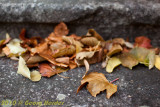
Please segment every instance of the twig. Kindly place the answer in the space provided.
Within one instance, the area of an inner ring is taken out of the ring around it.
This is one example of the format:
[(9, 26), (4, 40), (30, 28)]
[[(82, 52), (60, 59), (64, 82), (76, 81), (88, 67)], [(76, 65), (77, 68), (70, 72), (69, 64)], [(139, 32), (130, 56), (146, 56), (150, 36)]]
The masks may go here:
[(63, 78), (69, 78), (71, 77), (66, 77), (61, 75), (57, 73), (57, 75)]
[(109, 83), (112, 83), (120, 79), (118, 78), (115, 79)]

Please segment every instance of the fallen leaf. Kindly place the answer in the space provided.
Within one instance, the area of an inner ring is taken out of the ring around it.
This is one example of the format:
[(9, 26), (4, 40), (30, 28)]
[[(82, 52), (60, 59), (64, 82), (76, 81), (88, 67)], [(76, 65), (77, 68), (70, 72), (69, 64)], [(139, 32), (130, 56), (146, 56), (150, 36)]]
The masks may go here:
[(155, 60), (155, 67), (160, 70), (160, 56), (158, 55), (156, 55)]
[(126, 42), (124, 43), (127, 48), (132, 48), (130, 49), (134, 48), (134, 45), (133, 44), (129, 42)]
[(63, 40), (61, 36), (56, 36), (54, 32), (53, 32), (44, 40), (49, 41), (60, 42), (64, 41)]
[(46, 77), (50, 77), (56, 74), (64, 72), (68, 70), (69, 69), (60, 68), (62, 67), (50, 66), (50, 65), (46, 63), (43, 63), (39, 65), (40, 72), (42, 76)]
[(93, 56), (95, 53), (95, 51), (90, 51), (92, 52), (80, 52), (76, 55), (76, 59), (79, 60), (81, 60), (85, 58), (89, 58), (93, 57)]
[(65, 23), (62, 22), (56, 26), (54, 30), (55, 35), (58, 36), (64, 36), (68, 34), (69, 32), (69, 31)]
[(31, 72), (30, 75), (32, 81), (40, 81), (41, 79), (41, 74), (37, 71), (35, 70)]
[(23, 53), (26, 52), (26, 49), (25, 49), (20, 46), (20, 42), (22, 42), (18, 39), (14, 39), (10, 41), (6, 46), (9, 48), (10, 54), (9, 56), (19, 56)]
[(113, 57), (109, 59), (108, 62), (107, 66), (106, 67), (106, 71), (109, 73), (113, 72), (113, 69), (121, 64), (121, 60), (120, 62), (119, 58), (115, 57)]
[(101, 37), (103, 36), (101, 36), (93, 29), (89, 29), (87, 34), (85, 35), (87, 36), (91, 36), (96, 37), (99, 41), (103, 41), (105, 40)]
[(96, 46), (98, 43), (98, 39), (94, 37), (85, 37), (81, 39), (81, 41), (84, 45), (91, 46)]
[(77, 90), (77, 93), (82, 89), (85, 84), (87, 84), (87, 88), (91, 95), (95, 97), (96, 97), (96, 95), (100, 93), (102, 91), (106, 90), (106, 94), (107, 92), (106, 97), (109, 99), (116, 91), (117, 93), (117, 85), (116, 85), (109, 83), (104, 74), (96, 72), (91, 72), (90, 74), (86, 75), (83, 79), (82, 81), (81, 79), (81, 84)]
[(130, 52), (139, 62), (140, 63), (145, 65), (149, 67), (149, 69), (153, 68), (155, 61), (155, 51), (151, 50), (141, 47), (135, 47), (137, 48), (133, 48)]
[(19, 62), (18, 69), (17, 73), (22, 75), (27, 78), (28, 78), (33, 81), (39, 81), (41, 78), (41, 76), (39, 72), (37, 71), (30, 72), (29, 68), (28, 68), (24, 59), (20, 56), (19, 58)]
[(125, 44), (125, 40), (122, 38), (114, 38), (112, 41), (113, 44), (117, 44), (124, 45)]
[(121, 62), (124, 67), (128, 67), (129, 69), (133, 69), (131, 68), (135, 66), (139, 63), (138, 60), (129, 53), (121, 53), (123, 54), (119, 55), (119, 58)]
[[(35, 53), (37, 53), (42, 57), (51, 63), (55, 65), (64, 67), (68, 67), (68, 65), (61, 63), (56, 62), (55, 59), (55, 55), (49, 47), (47, 42), (41, 44), (38, 44), (40, 45), (35, 48)], [(64, 54), (65, 53), (61, 54), (60, 55), (60, 56)], [(67, 52), (70, 51), (69, 49)]]
[(62, 57), (61, 58), (57, 58), (54, 60), (60, 63), (69, 64), (69, 57)]
[(118, 44), (113, 44), (111, 48), (107, 54), (107, 56), (112, 56), (112, 55), (120, 52), (124, 49)]
[(71, 45), (80, 45), (78, 46), (83, 47), (83, 44), (79, 41), (73, 39), (75, 38), (64, 36), (62, 36), (62, 39), (66, 42)]
[(135, 40), (135, 44), (133, 45), (146, 48), (151, 48), (152, 46), (150, 42), (152, 41), (148, 38), (144, 36), (138, 36), (140, 37), (136, 37)]
[(89, 69), (89, 64), (87, 60), (86, 59), (82, 60), (84, 61), (84, 66), (85, 64), (86, 71), (83, 77), (82, 78), (88, 73)]

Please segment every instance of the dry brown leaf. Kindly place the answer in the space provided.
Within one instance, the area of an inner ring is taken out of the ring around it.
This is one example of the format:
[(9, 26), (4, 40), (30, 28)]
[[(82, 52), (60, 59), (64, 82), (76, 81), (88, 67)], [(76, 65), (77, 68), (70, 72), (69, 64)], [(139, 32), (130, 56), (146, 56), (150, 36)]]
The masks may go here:
[(129, 53), (122, 53), (119, 57), (119, 58), (121, 62), (124, 67), (129, 67), (127, 68), (133, 69), (131, 68), (135, 66), (139, 63), (138, 60), (134, 58), (136, 57), (134, 57)]
[(61, 58), (57, 58), (54, 60), (60, 63), (69, 64), (69, 57), (62, 57)]
[(76, 49), (75, 46), (72, 45), (66, 46), (66, 48), (60, 49), (53, 52), (52, 50), (52, 52), (53, 54), (54, 52), (53, 57), (57, 57), (68, 56), (72, 55), (76, 53)]
[(70, 61), (69, 66), (70, 69), (73, 69), (77, 67), (77, 65), (74, 61)]
[(57, 67), (52, 65), (52, 66), (46, 63), (43, 63), (39, 65), (40, 72), (42, 76), (46, 77), (50, 77), (56, 74), (64, 72), (68, 70), (69, 69), (60, 68), (62, 67)]
[(56, 26), (54, 30), (55, 35), (58, 36), (63, 36), (68, 35), (69, 31), (65, 23), (62, 22)]
[(91, 46), (96, 46), (98, 43), (98, 39), (94, 37), (85, 37), (81, 39), (81, 41), (84, 45)]
[(61, 36), (56, 36), (54, 32), (53, 32), (44, 40), (49, 41), (60, 42), (64, 41), (63, 40)]
[(80, 52), (76, 55), (76, 59), (79, 60), (83, 60), (85, 58), (89, 58), (93, 57), (93, 56), (95, 53), (95, 51), (90, 51), (92, 52)]
[(120, 52), (124, 49), (118, 44), (113, 44), (112, 47), (107, 54), (108, 56), (112, 56), (112, 55)]
[(93, 29), (89, 29), (87, 34), (85, 35), (87, 36), (91, 36), (96, 37), (99, 41), (103, 41), (105, 40), (101, 37), (103, 36), (101, 36)]
[(73, 39), (75, 38), (64, 36), (62, 36), (62, 39), (66, 42), (71, 45), (80, 45), (78, 46), (83, 47), (83, 44), (79, 41)]
[(37, 47), (35, 49), (36, 54), (37, 53), (42, 57), (47, 60), (51, 63), (55, 65), (64, 67), (68, 67), (68, 65), (61, 63), (56, 62), (54, 56), (55, 58), (54, 54), (55, 55), (51, 50), (49, 47), (47, 42), (46, 42), (42, 44), (41, 44)]
[(125, 44), (125, 40), (122, 38), (114, 38), (112, 41), (113, 44), (117, 44), (124, 45)]
[(87, 84), (87, 88), (91, 95), (95, 97), (96, 97), (96, 95), (100, 93), (102, 91), (106, 90), (107, 95), (105, 96), (109, 99), (116, 91), (117, 93), (117, 85), (116, 85), (109, 83), (104, 74), (96, 72), (91, 72), (90, 74), (86, 75), (83, 79), (82, 81), (81, 79), (81, 86), (80, 85), (78, 89), (77, 90), (77, 94), (81, 89), (82, 88), (83, 88), (84, 85)]

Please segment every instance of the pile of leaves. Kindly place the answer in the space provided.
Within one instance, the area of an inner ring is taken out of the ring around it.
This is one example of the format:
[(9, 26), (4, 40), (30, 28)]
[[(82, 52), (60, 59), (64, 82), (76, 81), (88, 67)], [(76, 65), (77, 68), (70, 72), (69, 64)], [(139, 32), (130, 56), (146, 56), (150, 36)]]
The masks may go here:
[[(80, 87), (77, 90), (77, 94), (81, 88), (87, 84), (87, 88), (89, 92), (90, 92), (92, 96), (96, 97), (96, 95), (102, 91), (106, 90), (107, 94), (106, 97), (109, 98), (117, 91), (117, 85), (113, 84), (107, 80), (104, 74), (96, 72), (92, 72), (88, 74), (90, 64), (96, 63), (98, 62), (102, 62), (102, 67), (109, 73), (113, 72), (114, 68), (121, 65), (130, 69), (139, 64), (143, 64), (150, 69), (154, 67), (154, 66), (160, 70), (160, 63), (159, 48), (153, 48), (150, 42), (151, 42), (149, 38), (142, 36), (135, 38), (135, 43), (133, 44), (127, 41), (122, 38), (116, 38), (109, 40), (105, 41), (94, 29), (89, 29), (86, 35), (78, 36), (75, 34), (68, 35), (69, 31), (65, 23), (61, 22), (61, 23), (57, 25), (52, 33), (47, 37), (43, 39), (43, 38), (37, 36), (29, 38), (25, 36), (26, 30), (23, 28), (18, 38), (13, 39), (6, 33), (6, 39), (0, 41), (0, 57), (6, 56), (14, 60), (19, 60), (18, 70), (17, 73), (22, 75), (27, 78), (33, 81), (39, 81), (43, 77), (50, 77), (57, 74), (64, 72), (68, 71), (69, 69), (73, 69), (80, 66), (86, 66), (86, 71), (82, 79)], [(38, 70), (32, 70), (31, 72), (32, 68), (38, 68)]]

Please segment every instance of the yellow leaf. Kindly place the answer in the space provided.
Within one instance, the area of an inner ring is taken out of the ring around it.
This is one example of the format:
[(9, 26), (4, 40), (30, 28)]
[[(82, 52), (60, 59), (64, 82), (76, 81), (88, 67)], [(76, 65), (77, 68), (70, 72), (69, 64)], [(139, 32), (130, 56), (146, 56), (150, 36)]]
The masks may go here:
[(121, 60), (120, 62), (119, 58), (115, 57), (111, 57), (113, 58), (110, 58), (106, 67), (106, 71), (109, 73), (113, 72), (113, 69), (121, 64)]
[(160, 56), (158, 55), (156, 55), (155, 60), (155, 67), (160, 70)]
[(39, 72), (37, 71), (30, 72), (29, 68), (28, 68), (24, 59), (20, 56), (19, 58), (19, 62), (18, 69), (17, 73), (22, 75), (27, 78), (33, 81), (39, 81), (41, 78), (41, 76)]

